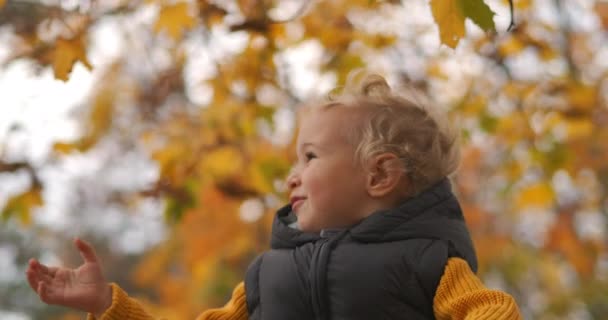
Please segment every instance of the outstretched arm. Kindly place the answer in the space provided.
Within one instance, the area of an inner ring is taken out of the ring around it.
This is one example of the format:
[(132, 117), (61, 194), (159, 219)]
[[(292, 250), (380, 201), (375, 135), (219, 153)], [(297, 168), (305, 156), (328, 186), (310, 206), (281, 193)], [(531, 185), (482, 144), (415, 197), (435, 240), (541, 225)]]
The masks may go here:
[(102, 269), (94, 250), (89, 244), (79, 239), (75, 239), (74, 244), (80, 253), (83, 259), (83, 264), (76, 268), (54, 267), (46, 266), (35, 259), (30, 259), (26, 273), (28, 282), (31, 287), (38, 295), (41, 300), (48, 304), (63, 306), (92, 313), (102, 313), (109, 306), (111, 297), (111, 290), (110, 286), (106, 281), (103, 275)]
[(516, 303), (512, 296), (506, 293), (500, 291), (487, 289), (476, 275), (470, 269), (466, 261), (458, 258), (450, 258), (436, 292), (433, 305), (435, 317), (439, 320), (517, 320), (522, 319)]
[[(87, 320), (152, 320), (154, 318), (146, 312), (140, 304), (136, 300), (131, 298), (117, 285), (112, 283), (112, 303), (105, 313), (97, 317), (93, 314), (89, 314)], [(233, 291), (232, 298), (224, 307), (220, 308), (207, 310), (197, 317), (197, 320), (248, 320), (248, 314), (246, 304), (244, 283), (242, 282), (237, 285)]]
[[(155, 318), (147, 313), (141, 305), (136, 300), (131, 298), (115, 283), (107, 283), (103, 274), (101, 265), (91, 245), (79, 239), (75, 239), (74, 244), (83, 258), (83, 264), (76, 268), (53, 267), (44, 265), (35, 259), (31, 259), (26, 273), (28, 282), (32, 288), (38, 295), (42, 301), (48, 304), (63, 306), (87, 312), (89, 320), (151, 320)], [(246, 320), (248, 316), (246, 305), (244, 284), (241, 282), (234, 290), (232, 298), (223, 308), (209, 310), (200, 315), (196, 320)]]

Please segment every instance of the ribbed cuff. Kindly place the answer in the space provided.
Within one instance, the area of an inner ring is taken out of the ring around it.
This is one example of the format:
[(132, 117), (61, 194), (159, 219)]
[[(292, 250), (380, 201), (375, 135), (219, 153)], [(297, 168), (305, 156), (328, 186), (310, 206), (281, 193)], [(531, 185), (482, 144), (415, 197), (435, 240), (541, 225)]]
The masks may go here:
[(487, 289), (476, 275), (471, 270), (465, 260), (457, 258), (451, 258), (448, 262), (434, 298), (434, 311), (436, 319), (465, 319), (469, 320), (486, 319), (507, 320), (522, 319), (516, 303), (512, 296), (504, 292)]
[(96, 318), (93, 314), (89, 313), (87, 316), (87, 320), (118, 320), (127, 318), (129, 314), (129, 304), (128, 297), (127, 293), (122, 290), (116, 283), (111, 283), (112, 293), (112, 303), (110, 307), (102, 314), (100, 318)]
[(237, 285), (233, 291), (232, 298), (224, 307), (216, 309), (211, 309), (204, 312), (195, 319), (199, 320), (244, 320), (248, 319), (248, 313), (246, 301), (245, 287), (243, 281)]

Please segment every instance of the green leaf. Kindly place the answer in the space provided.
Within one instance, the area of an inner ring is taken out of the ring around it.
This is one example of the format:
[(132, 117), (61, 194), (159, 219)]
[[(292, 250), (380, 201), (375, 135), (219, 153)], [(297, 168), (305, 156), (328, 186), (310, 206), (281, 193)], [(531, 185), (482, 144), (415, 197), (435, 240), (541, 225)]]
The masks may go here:
[(494, 133), (496, 129), (498, 123), (498, 119), (486, 113), (484, 113), (480, 116), (479, 121), (480, 128), (489, 133)]
[(458, 44), (460, 39), (465, 36), (465, 20), (467, 17), (484, 30), (489, 31), (495, 30), (493, 18), (494, 12), (481, 0), (431, 0), (430, 3), (433, 17), (439, 29), (441, 43), (443, 43), (454, 49)]
[(165, 221), (170, 224), (177, 223), (181, 220), (186, 210), (194, 207), (197, 205), (196, 196), (198, 189), (198, 185), (194, 179), (188, 179), (184, 184), (184, 185), (177, 193), (166, 198), (165, 201), (164, 213)]
[(493, 17), (495, 14), (483, 0), (459, 0), (458, 2), (464, 16), (470, 19), (477, 25), (485, 31), (495, 31), (495, 25), (493, 19)]

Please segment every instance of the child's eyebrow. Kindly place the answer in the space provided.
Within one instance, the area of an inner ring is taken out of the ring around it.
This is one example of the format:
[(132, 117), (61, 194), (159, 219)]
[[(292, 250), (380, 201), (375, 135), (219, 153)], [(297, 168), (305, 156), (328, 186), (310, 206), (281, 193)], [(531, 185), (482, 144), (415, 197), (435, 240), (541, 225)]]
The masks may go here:
[(300, 149), (303, 149), (307, 147), (313, 147), (318, 150), (324, 151), (325, 148), (321, 145), (317, 143), (310, 142), (306, 142), (300, 145)]
[(320, 149), (322, 150), (324, 148), (319, 147), (319, 145), (312, 142), (305, 142), (297, 146), (296, 150), (296, 154), (303, 151), (306, 147), (315, 147), (316, 149)]

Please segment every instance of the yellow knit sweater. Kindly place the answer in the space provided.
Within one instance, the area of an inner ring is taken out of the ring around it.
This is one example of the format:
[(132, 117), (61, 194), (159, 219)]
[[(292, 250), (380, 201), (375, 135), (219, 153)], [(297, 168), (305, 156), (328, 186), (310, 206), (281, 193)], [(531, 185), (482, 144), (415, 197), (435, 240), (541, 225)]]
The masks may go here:
[[(434, 297), (434, 313), (437, 320), (475, 320), (488, 319), (499, 320), (522, 319), (514, 299), (506, 293), (485, 288), (478, 277), (474, 274), (464, 260), (457, 258), (450, 258)], [(137, 301), (131, 298), (116, 284), (112, 284), (112, 305), (98, 320), (153, 320), (154, 318), (145, 311)], [(208, 310), (199, 315), (196, 320), (246, 320), (248, 316), (246, 305), (244, 282), (240, 282), (234, 289), (231, 300), (222, 308)], [(92, 320), (97, 319), (90, 313), (87, 319)]]

